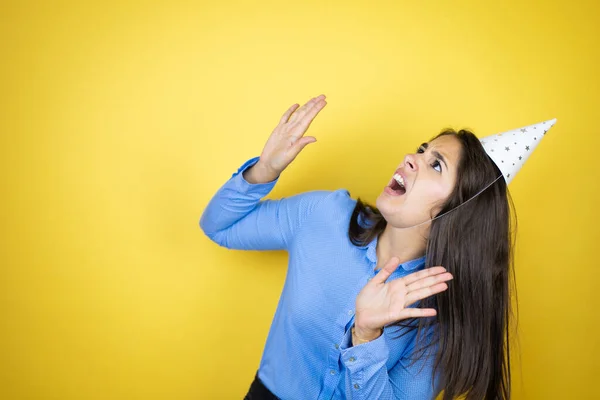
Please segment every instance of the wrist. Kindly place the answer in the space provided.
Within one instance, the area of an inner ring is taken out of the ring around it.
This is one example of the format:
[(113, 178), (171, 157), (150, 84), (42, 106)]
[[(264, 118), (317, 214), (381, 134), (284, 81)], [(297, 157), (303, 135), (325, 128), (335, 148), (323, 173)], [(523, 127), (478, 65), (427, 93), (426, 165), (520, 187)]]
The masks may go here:
[(275, 180), (279, 177), (279, 173), (271, 169), (259, 160), (258, 162), (245, 171), (244, 170), (243, 176), (245, 180), (252, 184), (270, 183)]
[(357, 339), (358, 342), (361, 343), (369, 342), (375, 340), (383, 334), (383, 328), (373, 329), (366, 328), (359, 325), (354, 325), (352, 329), (353, 338)]

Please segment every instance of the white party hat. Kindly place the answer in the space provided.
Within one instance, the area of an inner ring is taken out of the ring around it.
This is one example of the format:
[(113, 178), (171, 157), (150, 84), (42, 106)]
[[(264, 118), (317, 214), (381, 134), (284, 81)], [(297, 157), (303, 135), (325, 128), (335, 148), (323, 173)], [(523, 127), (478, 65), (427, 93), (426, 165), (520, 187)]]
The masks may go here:
[(532, 125), (485, 137), (480, 140), (486, 152), (499, 168), (508, 184), (514, 177), (551, 127), (556, 123), (556, 119), (552, 119)]

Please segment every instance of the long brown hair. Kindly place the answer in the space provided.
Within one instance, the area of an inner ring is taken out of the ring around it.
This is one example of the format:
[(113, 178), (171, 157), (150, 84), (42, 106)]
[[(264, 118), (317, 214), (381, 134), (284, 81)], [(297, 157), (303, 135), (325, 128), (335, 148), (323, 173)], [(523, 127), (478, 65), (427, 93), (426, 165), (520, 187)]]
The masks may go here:
[[(455, 210), (432, 221), (426, 247), (426, 268), (441, 264), (455, 277), (446, 291), (421, 301), (419, 306), (437, 309), (437, 317), (401, 321), (395, 325), (417, 330), (415, 358), (435, 356), (433, 376), (439, 376), (439, 383), (444, 392), (444, 400), (449, 400), (462, 395), (468, 399), (510, 399), (510, 383), (509, 318), (511, 314), (511, 294), (514, 290), (513, 253), (515, 220), (511, 222), (511, 209), (514, 209), (505, 180), (501, 178), (473, 199), (467, 202), (502, 173), (485, 152), (478, 138), (471, 131), (446, 129), (436, 136), (452, 135), (460, 141), (462, 150), (457, 172), (457, 183), (438, 215)], [(376, 238), (385, 229), (386, 221), (377, 209), (358, 200), (350, 220), (349, 237), (353, 245), (364, 246)]]

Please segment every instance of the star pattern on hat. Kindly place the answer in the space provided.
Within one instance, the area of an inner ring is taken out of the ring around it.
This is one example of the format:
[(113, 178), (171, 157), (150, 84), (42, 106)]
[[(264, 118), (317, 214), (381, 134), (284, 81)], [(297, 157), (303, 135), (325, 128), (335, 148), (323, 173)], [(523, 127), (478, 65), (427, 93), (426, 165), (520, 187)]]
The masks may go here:
[(507, 183), (511, 181), (524, 164), (540, 142), (538, 138), (542, 139), (537, 132), (538, 126), (545, 135), (552, 126), (556, 123), (556, 119), (552, 119), (532, 125), (507, 131), (484, 137), (480, 141), (488, 155), (496, 164), (504, 176)]

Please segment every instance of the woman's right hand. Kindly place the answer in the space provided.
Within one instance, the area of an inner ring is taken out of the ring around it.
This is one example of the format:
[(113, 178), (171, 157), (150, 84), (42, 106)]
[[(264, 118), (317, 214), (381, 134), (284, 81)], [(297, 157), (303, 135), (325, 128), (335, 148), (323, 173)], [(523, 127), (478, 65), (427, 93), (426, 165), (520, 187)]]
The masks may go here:
[(274, 130), (268, 139), (262, 152), (259, 160), (254, 166), (247, 170), (244, 176), (250, 183), (263, 183), (270, 182), (276, 179), (287, 166), (291, 163), (304, 147), (310, 143), (315, 142), (316, 138), (304, 135), (313, 120), (319, 112), (327, 104), (325, 100), (325, 95), (321, 95), (310, 100), (297, 110), (299, 104), (293, 104), (282, 116), (279, 123)]

